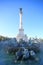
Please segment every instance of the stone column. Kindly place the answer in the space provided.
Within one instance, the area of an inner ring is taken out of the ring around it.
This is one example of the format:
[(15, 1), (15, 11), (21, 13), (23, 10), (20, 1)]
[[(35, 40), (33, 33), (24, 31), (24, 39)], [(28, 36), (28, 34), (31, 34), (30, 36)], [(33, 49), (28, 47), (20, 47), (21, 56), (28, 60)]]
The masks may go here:
[(23, 29), (22, 22), (22, 8), (20, 8), (20, 29)]

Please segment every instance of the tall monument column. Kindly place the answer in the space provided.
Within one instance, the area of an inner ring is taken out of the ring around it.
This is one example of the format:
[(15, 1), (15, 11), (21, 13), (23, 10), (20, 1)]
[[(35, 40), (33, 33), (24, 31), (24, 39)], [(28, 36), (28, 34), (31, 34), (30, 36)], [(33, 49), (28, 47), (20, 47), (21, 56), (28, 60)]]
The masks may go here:
[(20, 18), (20, 22), (19, 26), (20, 25), (19, 29), (19, 33), (22, 37), (24, 34), (24, 32), (22, 20), (22, 8), (20, 8), (20, 14), (19, 12)]
[(20, 29), (24, 28), (23, 27), (22, 20), (22, 8), (20, 8), (20, 14), (19, 12), (20, 16)]
[(27, 35), (25, 34), (24, 33), (23, 25), (22, 20), (22, 8), (20, 8), (20, 13), (19, 11), (20, 19), (19, 30), (19, 32), (16, 38), (17, 38), (17, 42), (18, 41), (21, 39), (25, 40), (26, 42), (27, 40)]

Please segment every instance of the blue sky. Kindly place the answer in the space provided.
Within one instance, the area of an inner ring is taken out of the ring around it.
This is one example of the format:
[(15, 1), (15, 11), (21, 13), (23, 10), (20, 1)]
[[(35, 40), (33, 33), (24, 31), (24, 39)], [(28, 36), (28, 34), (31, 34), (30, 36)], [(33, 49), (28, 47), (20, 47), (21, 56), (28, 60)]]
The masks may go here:
[(28, 37), (33, 37), (37, 36), (39, 38), (43, 38), (43, 0), (0, 0), (0, 35), (11, 37), (16, 37), (16, 35), (17, 35), (19, 31), (18, 32), (19, 26), (19, 21), (20, 23), (19, 18), (20, 18), (19, 15), (19, 8), (22, 8), (23, 10), (23, 15), (22, 22), (23, 20), (24, 33), (27, 34)]

